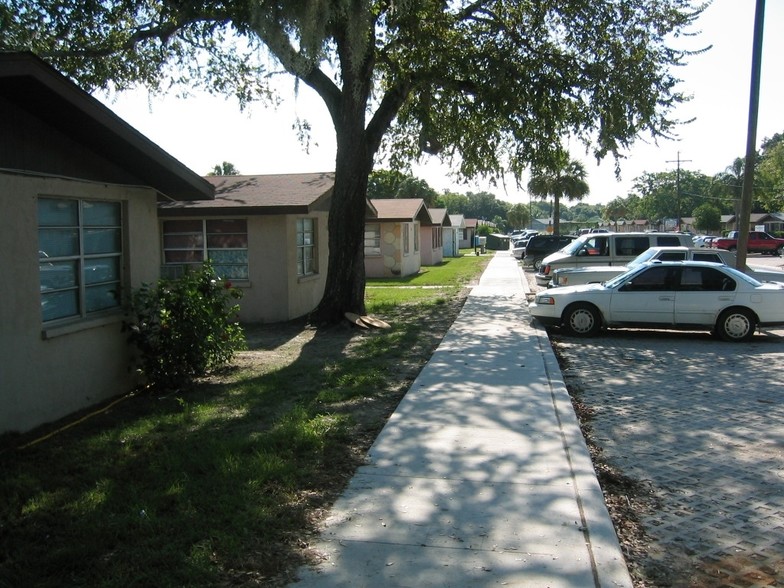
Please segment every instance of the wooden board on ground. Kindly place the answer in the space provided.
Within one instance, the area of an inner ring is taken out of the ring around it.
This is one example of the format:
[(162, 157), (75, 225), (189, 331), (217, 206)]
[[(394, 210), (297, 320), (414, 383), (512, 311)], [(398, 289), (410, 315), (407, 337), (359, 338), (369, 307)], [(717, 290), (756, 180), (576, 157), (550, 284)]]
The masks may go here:
[(344, 316), (351, 322), (356, 325), (362, 328), (368, 328), (368, 324), (365, 323), (360, 316), (354, 313), (349, 312), (345, 312)]
[(391, 328), (390, 324), (382, 320), (375, 317), (365, 315), (360, 317), (362, 321), (371, 326), (378, 328), (385, 328), (383, 329)]

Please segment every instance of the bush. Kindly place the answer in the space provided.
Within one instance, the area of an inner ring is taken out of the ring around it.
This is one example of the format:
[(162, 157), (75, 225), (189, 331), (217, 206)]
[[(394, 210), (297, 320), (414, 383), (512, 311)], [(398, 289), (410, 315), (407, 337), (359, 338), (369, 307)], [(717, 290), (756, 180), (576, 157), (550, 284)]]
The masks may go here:
[(136, 346), (139, 353), (139, 368), (149, 384), (159, 389), (170, 390), (188, 386), (193, 380), (228, 364), (236, 351), (245, 348), (244, 331), (235, 320), (239, 307), (231, 301), (241, 298), (242, 292), (229, 282), (218, 278), (210, 264), (206, 263), (199, 269), (189, 271), (177, 280), (160, 279), (155, 285), (146, 284), (132, 294), (130, 318), (124, 326), (130, 333), (129, 341)]

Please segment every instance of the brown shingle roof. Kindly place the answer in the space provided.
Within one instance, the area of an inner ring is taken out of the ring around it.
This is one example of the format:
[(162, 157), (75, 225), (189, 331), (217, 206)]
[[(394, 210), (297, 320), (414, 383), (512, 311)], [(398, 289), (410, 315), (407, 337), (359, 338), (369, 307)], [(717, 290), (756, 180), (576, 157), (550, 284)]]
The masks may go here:
[(215, 188), (215, 199), (186, 202), (170, 202), (159, 204), (159, 215), (164, 216), (186, 215), (196, 211), (200, 214), (254, 214), (258, 215), (281, 214), (304, 214), (316, 210), (327, 210), (334, 185), (334, 174), (324, 172), (319, 173), (258, 175), (212, 176), (205, 177)]
[(433, 224), (437, 225), (446, 226), (452, 226), (450, 217), (447, 213), (447, 208), (428, 208), (429, 212), (433, 222)]
[(428, 226), (434, 224), (423, 199), (396, 199), (372, 199), (371, 203), (377, 212), (377, 220), (387, 222), (411, 222), (418, 219), (422, 225)]

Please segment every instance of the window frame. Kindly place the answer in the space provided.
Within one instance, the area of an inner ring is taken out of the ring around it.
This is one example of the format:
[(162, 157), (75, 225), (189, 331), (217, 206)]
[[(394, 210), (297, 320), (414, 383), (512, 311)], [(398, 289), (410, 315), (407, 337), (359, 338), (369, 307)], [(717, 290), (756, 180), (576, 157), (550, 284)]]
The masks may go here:
[[(312, 217), (297, 218), (295, 224), (296, 232), (297, 270), (297, 276), (301, 278), (316, 275), (318, 274), (318, 266), (317, 231), (318, 223), (316, 218)], [(306, 224), (311, 225), (309, 230), (304, 229)], [(310, 243), (306, 237), (310, 234)]]
[[(216, 274), (223, 279), (234, 282), (249, 282), (249, 234), (247, 217), (200, 217), (198, 218), (164, 218), (161, 222), (161, 238), (162, 274), (176, 277), (177, 272), (175, 268), (199, 267), (207, 260), (211, 261)], [(244, 261), (220, 260), (210, 252), (235, 252), (244, 253)], [(225, 247), (215, 245), (222, 238), (228, 241), (239, 238), (240, 243), (244, 240), (244, 246)], [(221, 223), (237, 223), (240, 230), (228, 231), (218, 230)], [(167, 225), (179, 225), (184, 228), (190, 223), (193, 230), (167, 231)], [(240, 271), (226, 272), (230, 267)], [(182, 259), (176, 259), (178, 251)], [(188, 235), (193, 242), (187, 243)], [(199, 224), (198, 230), (194, 227)]]
[[(38, 197), (36, 218), (38, 235), (39, 263), (39, 293), (41, 305), (41, 321), (44, 326), (81, 322), (99, 317), (120, 313), (124, 302), (125, 274), (125, 203), (120, 200), (45, 195)], [(43, 207), (47, 202), (65, 204), (73, 207), (72, 219), (67, 223), (50, 221), (41, 217), (45, 212)], [(47, 318), (45, 310), (47, 300), (64, 300), (63, 295), (75, 297), (68, 305), (72, 311)], [(66, 268), (69, 264), (73, 269), (66, 270), (66, 284), (45, 287), (45, 269)], [(62, 251), (49, 255), (46, 250), (53, 251), (48, 245), (57, 245), (56, 233), (66, 233), (66, 249), (70, 247), (72, 251)], [(90, 208), (108, 206), (110, 222), (101, 221), (100, 217), (90, 220)]]
[(366, 223), (364, 231), (364, 253), (365, 257), (381, 257), (381, 223)]

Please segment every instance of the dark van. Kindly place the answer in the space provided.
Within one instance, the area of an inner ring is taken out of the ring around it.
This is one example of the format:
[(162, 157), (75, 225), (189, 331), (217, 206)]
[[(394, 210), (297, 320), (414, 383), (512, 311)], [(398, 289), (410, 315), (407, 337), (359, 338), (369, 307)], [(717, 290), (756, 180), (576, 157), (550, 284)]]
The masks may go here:
[(539, 234), (531, 238), (526, 246), (523, 261), (523, 266), (531, 266), (538, 271), (541, 263), (544, 258), (552, 253), (557, 251), (568, 245), (577, 238), (573, 235), (545, 235)]

